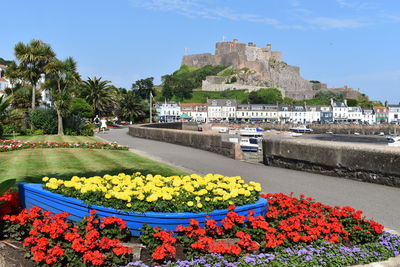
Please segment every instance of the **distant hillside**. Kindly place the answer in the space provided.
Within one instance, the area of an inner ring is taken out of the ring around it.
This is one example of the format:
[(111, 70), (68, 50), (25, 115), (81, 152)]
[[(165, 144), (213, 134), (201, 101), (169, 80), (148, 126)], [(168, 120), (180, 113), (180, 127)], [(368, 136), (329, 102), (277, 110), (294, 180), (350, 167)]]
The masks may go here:
[(3, 65), (8, 65), (12, 63), (12, 61), (8, 60), (6, 60), (0, 57), (0, 64)]

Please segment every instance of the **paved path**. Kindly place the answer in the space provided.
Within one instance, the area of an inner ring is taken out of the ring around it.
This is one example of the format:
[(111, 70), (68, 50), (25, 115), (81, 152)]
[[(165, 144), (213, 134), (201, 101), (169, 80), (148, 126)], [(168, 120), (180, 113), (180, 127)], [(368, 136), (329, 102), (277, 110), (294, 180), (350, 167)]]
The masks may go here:
[(131, 147), (136, 153), (180, 167), (186, 170), (202, 174), (211, 173), (218, 173), (231, 176), (238, 175), (247, 180), (253, 180), (261, 183), (264, 192), (277, 192), (303, 194), (329, 205), (351, 206), (364, 211), (366, 216), (374, 219), (393, 230), (400, 231), (400, 188), (396, 188), (322, 175), (267, 166), (238, 161), (213, 153), (183, 146), (150, 140), (131, 137), (127, 133), (127, 129), (112, 129), (111, 131), (99, 135), (101, 138)]

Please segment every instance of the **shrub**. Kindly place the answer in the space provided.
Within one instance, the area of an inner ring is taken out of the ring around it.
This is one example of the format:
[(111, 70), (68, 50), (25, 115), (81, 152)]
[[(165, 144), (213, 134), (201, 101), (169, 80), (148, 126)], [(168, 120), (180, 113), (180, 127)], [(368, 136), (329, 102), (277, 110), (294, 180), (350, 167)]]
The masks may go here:
[(0, 136), (4, 136), (3, 135), (4, 130), (2, 125), (0, 125)]
[(77, 132), (69, 128), (66, 128), (65, 130), (65, 134), (68, 135), (72, 136), (76, 136), (79, 134)]
[(71, 115), (64, 119), (64, 125), (65, 129), (70, 129), (71, 131), (69, 132), (75, 132), (75, 135), (77, 135), (83, 130), (85, 126), (85, 122), (83, 118), (79, 115)]
[(71, 115), (79, 115), (85, 118), (92, 118), (94, 115), (93, 109), (91, 105), (88, 103), (87, 103), (85, 99), (81, 98), (73, 98), (71, 101), (70, 107), (70, 111)]
[(33, 135), (33, 130), (29, 129), (21, 129), (20, 132), (21, 135)]
[(88, 129), (84, 129), (81, 131), (81, 135), (84, 136), (94, 136), (94, 130)]
[(29, 120), (34, 129), (38, 129), (42, 130), (46, 134), (53, 134), (57, 133), (57, 116), (55, 111), (51, 109), (37, 108), (30, 113)]
[(41, 129), (36, 129), (38, 130), (34, 130), (33, 135), (43, 135), (44, 133), (45, 132)]
[(11, 135), (15, 133), (16, 134), (20, 133), (21, 130), (21, 126), (16, 124), (6, 124), (8, 125), (4, 125), (3, 130), (3, 134), (6, 135)]

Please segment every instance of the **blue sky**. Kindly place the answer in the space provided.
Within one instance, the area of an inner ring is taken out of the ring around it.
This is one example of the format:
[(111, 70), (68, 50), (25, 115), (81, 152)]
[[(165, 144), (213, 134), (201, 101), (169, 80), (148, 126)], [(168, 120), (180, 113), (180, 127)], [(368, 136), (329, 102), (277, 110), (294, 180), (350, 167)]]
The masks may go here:
[(134, 80), (153, 76), (158, 84), (162, 75), (170, 73), (179, 68), (182, 56), (188, 47), (188, 53), (214, 52), (215, 42), (237, 38), (243, 42), (253, 42), (260, 47), (271, 42), (273, 50), (283, 52), (283, 60), (292, 65), (300, 66), (302, 76), (306, 79), (327, 82), (329, 87), (348, 85), (354, 88), (359, 88), (373, 99), (396, 103), (400, 101), (400, 1), (392, 0), (204, 0), (73, 0), (66, 1), (41, 0), (22, 0), (18, 1), (4, 1), (1, 5), (2, 36), (0, 40), (0, 57), (14, 60), (13, 47), (19, 41), (28, 42), (33, 38), (40, 39), (52, 45), (59, 58), (74, 56), (83, 79), (89, 76), (100, 76), (111, 81), (117, 86), (129, 88)]

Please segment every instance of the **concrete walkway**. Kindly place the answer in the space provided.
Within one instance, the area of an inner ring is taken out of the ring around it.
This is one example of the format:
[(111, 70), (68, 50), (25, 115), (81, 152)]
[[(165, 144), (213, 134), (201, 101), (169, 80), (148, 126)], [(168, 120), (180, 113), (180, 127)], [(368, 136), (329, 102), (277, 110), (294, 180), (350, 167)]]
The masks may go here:
[(260, 182), (264, 192), (275, 192), (303, 194), (329, 205), (350, 206), (356, 209), (363, 210), (366, 217), (371, 218), (382, 224), (386, 227), (400, 232), (400, 188), (391, 187), (354, 181), (346, 179), (266, 166), (259, 164), (253, 164), (235, 160), (209, 152), (178, 145), (132, 137), (127, 134), (128, 130), (124, 129), (112, 129), (108, 132), (97, 135), (108, 141), (114, 141), (132, 148), (133, 152), (179, 167), (187, 171), (203, 174), (210, 173), (218, 173), (230, 176), (238, 175), (245, 179)]

